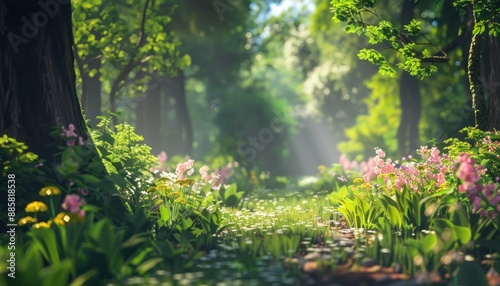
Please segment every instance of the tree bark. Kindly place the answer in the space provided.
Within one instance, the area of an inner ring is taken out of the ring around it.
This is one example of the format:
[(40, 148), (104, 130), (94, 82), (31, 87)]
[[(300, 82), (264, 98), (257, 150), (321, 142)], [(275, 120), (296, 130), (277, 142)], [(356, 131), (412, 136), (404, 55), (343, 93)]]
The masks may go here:
[(398, 128), (398, 148), (401, 155), (406, 156), (416, 151), (419, 146), (419, 131), (418, 126), (420, 119), (422, 105), (421, 100), (421, 95), (419, 89), (419, 79), (404, 71), (400, 78), (400, 91), (401, 111), (402, 109), (400, 124)]
[(500, 50), (500, 41), (499, 37), (488, 36), (486, 40), (487, 42), (486, 44), (488, 48), (488, 62), (487, 62), (489, 73), (488, 75), (489, 77), (487, 82), (483, 82), (484, 88), (487, 94), (488, 98), (488, 122), (486, 126), (486, 130), (491, 131), (500, 130), (500, 58), (498, 54)]
[(55, 147), (47, 147), (52, 141), (49, 135), (55, 126), (67, 126), (74, 123), (77, 134), (87, 139), (88, 135), (75, 88), (75, 81), (71, 11), (71, 3), (61, 4), (56, 3), (58, 10), (50, 15), (35, 1), (4, 0), (0, 2), (0, 134), (6, 134), (26, 143), (33, 152), (37, 153), (40, 157), (49, 161), (56, 151)]
[(182, 143), (181, 148), (181, 154), (186, 155), (192, 155), (193, 139), (193, 131), (188, 108), (186, 100), (185, 81), (184, 71), (179, 71), (178, 75), (170, 81), (172, 84), (172, 92), (171, 96), (174, 98), (176, 107), (175, 111), (177, 127), (180, 131), (180, 138)]
[(136, 109), (137, 120), (136, 123), (137, 133), (143, 135), (145, 144), (151, 147), (153, 154), (158, 154), (163, 151), (161, 123), (162, 106), (161, 103), (161, 85), (155, 82), (157, 80), (153, 79), (147, 91), (147, 95), (143, 100), (138, 102)]
[(82, 81), (82, 101), (84, 113), (86, 117), (89, 121), (90, 126), (95, 128), (99, 121), (96, 117), (101, 115), (102, 98), (101, 97), (101, 87), (100, 74), (99, 70), (101, 65), (100, 61), (96, 59), (89, 61), (89, 70), (96, 69), (97, 73), (92, 77), (86, 73), (81, 73)]
[[(402, 72), (399, 83), (400, 87), (399, 95), (401, 104), (401, 119), (397, 134), (398, 142), (398, 148), (401, 155), (405, 156), (415, 151), (419, 146), (419, 132), (418, 127), (420, 119), (421, 107), (421, 96), (419, 88), (419, 79), (410, 75), (406, 72)], [(402, 27), (410, 22), (414, 17), (414, 10), (417, 4), (412, 0), (404, 0), (400, 16), (400, 23)]]

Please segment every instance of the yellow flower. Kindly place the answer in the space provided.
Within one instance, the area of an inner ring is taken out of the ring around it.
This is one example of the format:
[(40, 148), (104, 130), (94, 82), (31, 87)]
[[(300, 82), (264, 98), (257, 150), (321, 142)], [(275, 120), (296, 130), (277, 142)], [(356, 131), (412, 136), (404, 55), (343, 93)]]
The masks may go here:
[(18, 226), (22, 226), (27, 224), (30, 223), (35, 223), (37, 220), (34, 218), (30, 216), (28, 216), (21, 218), (18, 222)]
[(25, 211), (28, 212), (34, 213), (37, 212), (43, 212), (48, 210), (48, 208), (46, 204), (40, 201), (33, 201), (26, 206)]
[(182, 204), (185, 204), (186, 202), (186, 200), (184, 198), (180, 197), (178, 198), (174, 201), (174, 202)]
[(175, 197), (177, 198), (181, 196), (181, 193), (179, 192), (170, 192), (172, 193), (168, 193), (167, 196), (168, 197), (170, 198)]
[(363, 178), (357, 178), (355, 179), (354, 179), (353, 183), (356, 184), (360, 184), (365, 182)]
[(156, 182), (157, 185), (167, 185), (167, 184), (170, 180), (170, 179), (163, 177), (162, 178), (158, 178)]
[(168, 194), (168, 193), (172, 191), (172, 187), (170, 186), (162, 185), (158, 185), (160, 186), (156, 186), (156, 188), (155, 188), (157, 192), (161, 195), (163, 195), (163, 196)]
[(193, 185), (195, 181), (191, 179), (188, 179), (184, 180), (179, 180), (174, 183), (178, 184), (183, 187), (189, 186)]
[(50, 225), (46, 222), (40, 222), (35, 224), (34, 223), (33, 228), (50, 228)]
[(368, 183), (364, 183), (366, 184), (359, 185), (366, 190), (370, 190), (372, 189), (372, 185)]
[(63, 220), (66, 224), (69, 223), (81, 222), (84, 221), (85, 218), (76, 213), (65, 213), (63, 219)]
[[(60, 225), (65, 225), (66, 221), (64, 219), (66, 215), (64, 212), (60, 212), (60, 213), (56, 215), (56, 216), (53, 220), (55, 224)], [(69, 222), (69, 217), (67, 219)]]
[(41, 189), (39, 193), (40, 196), (48, 196), (57, 195), (61, 193), (60, 189), (54, 186), (49, 186)]
[(163, 204), (163, 200), (159, 199), (160, 200), (155, 201), (155, 205), (159, 205)]

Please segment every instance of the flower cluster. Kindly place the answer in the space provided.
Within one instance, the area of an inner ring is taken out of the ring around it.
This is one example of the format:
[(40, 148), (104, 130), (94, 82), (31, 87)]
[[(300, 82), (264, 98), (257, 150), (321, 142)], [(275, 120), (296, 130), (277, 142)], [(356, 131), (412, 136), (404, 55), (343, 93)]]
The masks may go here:
[[(361, 163), (361, 169), (364, 173), (363, 178), (367, 184), (376, 177), (383, 177), (385, 185), (387, 189), (394, 189), (401, 190), (405, 185), (414, 191), (419, 192), (427, 191), (431, 192), (438, 189), (446, 184), (446, 176), (452, 169), (452, 161), (447, 154), (443, 154), (435, 147), (430, 149), (426, 146), (422, 146), (418, 151), (421, 155), (423, 162), (419, 163), (402, 158), (402, 162), (397, 161), (393, 161), (389, 158), (385, 158), (387, 154), (381, 149), (375, 148), (376, 156), (365, 163)], [(407, 159), (413, 159), (410, 155)]]
[(232, 164), (228, 164), (209, 175), (208, 170), (209, 172), (209, 167), (205, 165), (200, 168), (199, 171), (202, 180), (207, 183), (212, 185), (213, 190), (221, 188), (219, 187), (224, 184), (230, 176), (230, 172), (231, 170)]
[(350, 161), (345, 154), (342, 154), (339, 159), (339, 162), (343, 169), (345, 170), (349, 170), (357, 168), (358, 164), (357, 161), (353, 160), (354, 161)]
[(485, 174), (486, 169), (479, 165), (476, 166), (475, 160), (466, 153), (462, 153), (457, 160), (459, 167), (456, 173), (457, 178), (461, 179), (461, 183), (458, 188), (459, 192), (466, 193), (468, 198), (472, 203), (472, 210), (474, 213), (478, 213), (482, 216), (489, 216), (495, 219), (500, 211), (500, 191), (496, 183), (489, 183), (483, 184), (480, 182), (481, 176)]
[(34, 216), (26, 216), (21, 218), (18, 222), (18, 226), (22, 226), (30, 224), (35, 228), (49, 228), (52, 223), (59, 225), (64, 225), (70, 222), (82, 221), (85, 216), (85, 211), (81, 210), (81, 206), (85, 205), (86, 201), (77, 195), (67, 195), (64, 200), (61, 206), (63, 209), (69, 211), (68, 213), (64, 212), (61, 212), (55, 215), (54, 204), (53, 206), (54, 197), (61, 194), (61, 190), (55, 186), (48, 186), (42, 188), (39, 192), (40, 197), (47, 197), (50, 202), (50, 208), (53, 218), (46, 221), (39, 221), (40, 217), (40, 213), (49, 212), (49, 207), (43, 201), (34, 201), (26, 205), (25, 212), (32, 214)]
[(81, 217), (85, 217), (85, 211), (81, 209), (81, 206), (85, 205), (86, 203), (85, 199), (81, 198), (77, 195), (76, 194), (72, 194), (66, 196), (63, 203), (61, 205), (63, 209), (69, 211), (70, 213), (77, 214)]
[(78, 139), (78, 145), (84, 145), (83, 139), (82, 137), (77, 135), (75, 131), (75, 127), (73, 124), (69, 124), (68, 128), (67, 130), (64, 126), (62, 127), (63, 133), (63, 134), (66, 138), (67, 142), (67, 146), (72, 147), (70, 146), (74, 146), (77, 139)]
[(194, 172), (193, 165), (194, 165), (194, 161), (191, 159), (187, 160), (189, 161), (179, 163), (177, 164), (175, 173), (177, 176), (179, 180), (183, 180), (186, 178), (185, 174), (187, 170), (187, 176), (191, 176)]

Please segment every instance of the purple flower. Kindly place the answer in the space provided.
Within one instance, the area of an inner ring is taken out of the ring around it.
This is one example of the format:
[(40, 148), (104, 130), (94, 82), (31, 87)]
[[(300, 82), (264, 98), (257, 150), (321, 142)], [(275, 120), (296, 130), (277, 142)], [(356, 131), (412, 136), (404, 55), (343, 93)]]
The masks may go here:
[(81, 210), (81, 206), (86, 204), (86, 203), (85, 199), (80, 198), (79, 196), (75, 194), (71, 194), (66, 196), (62, 204), (62, 208), (72, 213), (74, 213), (78, 214), (82, 217), (86, 216), (85, 215), (85, 211)]
[(89, 193), (88, 189), (77, 188), (78, 192), (82, 195), (85, 196), (87, 196)]

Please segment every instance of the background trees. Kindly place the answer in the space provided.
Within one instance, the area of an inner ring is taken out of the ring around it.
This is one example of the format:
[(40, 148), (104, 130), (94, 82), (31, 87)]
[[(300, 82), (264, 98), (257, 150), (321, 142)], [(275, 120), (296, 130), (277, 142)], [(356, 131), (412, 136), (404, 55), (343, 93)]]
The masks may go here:
[[(443, 1), (438, 4), (421, 1), (404, 1), (400, 13), (400, 29), (389, 16), (385, 17), (378, 12), (374, 1), (333, 1), (334, 19), (347, 23), (347, 32), (367, 35), (370, 44), (375, 45), (375, 49), (361, 49), (358, 55), (361, 59), (367, 60), (380, 66), (380, 73), (395, 76), (397, 67), (414, 76), (424, 78), (436, 72), (438, 63), (450, 63), (449, 53), (462, 46), (462, 54), (467, 50), (463, 47), (471, 46), (466, 57), (462, 55), (462, 61), (455, 60), (455, 64), (462, 66), (468, 77), (476, 126), (485, 130), (497, 129), (496, 112), (491, 110), (496, 104), (496, 88), (491, 88), (491, 83), (480, 77), (480, 70), (486, 71), (493, 78), (496, 73), (496, 64), (493, 57), (478, 57), (487, 29), (489, 35), (485, 47), (493, 47), (498, 29), (498, 12), (500, 8), (498, 1)], [(400, 101), (402, 113), (398, 135), (400, 152), (404, 154), (418, 146), (416, 127), (419, 116), (413, 109), (419, 109), (420, 104), (418, 83), (403, 72), (400, 85)], [(483, 83), (489, 87), (486, 94), (482, 89)], [(464, 24), (460, 26), (458, 21), (450, 19), (461, 19)], [(418, 11), (419, 18), (413, 14)], [(387, 53), (392, 50), (395, 54)], [(485, 104), (488, 97), (489, 104)], [(408, 138), (404, 137), (406, 131)], [(454, 13), (453, 6), (457, 9)], [(480, 20), (477, 15), (481, 14)]]
[[(132, 122), (155, 154), (165, 149), (170, 156), (179, 155), (216, 162), (237, 160), (247, 167), (287, 174), (313, 174), (318, 164), (331, 164), (342, 152), (359, 159), (373, 155), (373, 147), (381, 147), (390, 153), (409, 154), (419, 145), (434, 139), (439, 142), (456, 134), (462, 127), (476, 123), (486, 129), (497, 128), (497, 63), (494, 54), (497, 50), (498, 1), (474, 1), (443, 0), (436, 4), (429, 1), (364, 1), (333, 1), (336, 22), (331, 20), (330, 3), (325, 0), (291, 2), (266, 0), (222, 1), (131, 0), (119, 3), (102, 0), (83, 1), (73, 0), (74, 43), (77, 89), (81, 94), (82, 107), (91, 126), (95, 126), (98, 115), (118, 114), (115, 120)], [(56, 41), (70, 43), (69, 34), (64, 25), (59, 32), (53, 24), (68, 22), (52, 16), (27, 44), (20, 38), (15, 46), (9, 44), (8, 31), (22, 32), (24, 15), (29, 19), (40, 8), (36, 5), (22, 5), (7, 1), (1, 5), (4, 12), (2, 42), (2, 132), (18, 132), (20, 140), (57, 124), (66, 125), (73, 121), (82, 135), (84, 127), (76, 100), (66, 104), (71, 108), (56, 107), (63, 96), (50, 97), (56, 94), (76, 94), (75, 87), (59, 85), (55, 79), (33, 79), (48, 72), (51, 77), (65, 76), (69, 82), (73, 75), (62, 75), (60, 54), (68, 56), (64, 61), (72, 63), (71, 54), (49, 45), (47, 39), (62, 31), (68, 35)], [(12, 51), (18, 45), (21, 55), (28, 47), (53, 55), (42, 62), (39, 54), (22, 57)], [(11, 80), (21, 73), (37, 84), (23, 85)], [(49, 142), (37, 135), (31, 141), (42, 151)], [(37, 118), (37, 124), (18, 115), (22, 108)], [(19, 67), (28, 60), (36, 63), (34, 68)], [(481, 57), (469, 48), (479, 49), (474, 43), (482, 44)], [(50, 107), (42, 114), (39, 107), (52, 100)], [(20, 91), (30, 93), (29, 97), (10, 96)], [(35, 132), (26, 132), (15, 126), (29, 126)], [(283, 124), (282, 128), (271, 128), (271, 122)], [(51, 96), (42, 97), (39, 90), (45, 90)], [(37, 103), (29, 108), (24, 100)], [(367, 37), (355, 37), (352, 33), (363, 34)]]

